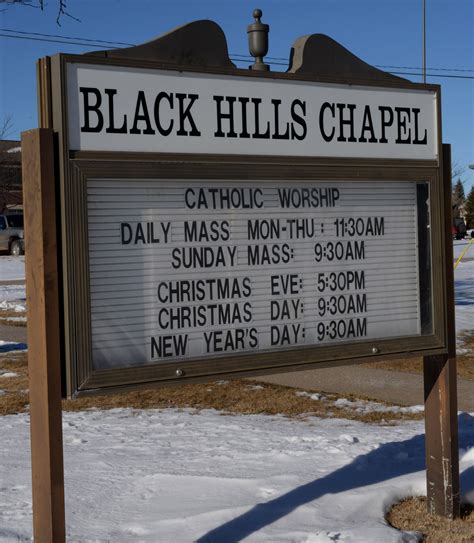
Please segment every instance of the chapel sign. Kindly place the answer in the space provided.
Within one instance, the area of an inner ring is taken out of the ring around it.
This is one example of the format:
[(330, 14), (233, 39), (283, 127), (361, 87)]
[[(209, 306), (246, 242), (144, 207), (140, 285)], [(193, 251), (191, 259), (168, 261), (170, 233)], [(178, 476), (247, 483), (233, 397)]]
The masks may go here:
[(67, 92), (69, 127), (69, 145), (71, 150), (202, 153), (223, 154), (387, 158), (410, 159), (438, 159), (437, 93), (433, 90), (376, 88), (359, 85), (339, 85), (289, 80), (253, 79), (246, 77), (139, 69), (71, 63), (67, 67)]
[[(237, 374), (244, 375), (372, 360), (390, 355), (439, 353), (446, 349), (442, 272), (432, 264), (442, 256), (442, 222), (435, 211), (441, 202), (439, 87), (411, 83), (370, 67), (327, 37), (305, 38), (296, 48), (289, 74), (239, 70), (230, 61), (215, 24), (200, 21), (138, 48), (82, 56), (60, 55), (40, 63), (50, 79), (42, 76), (42, 111), (59, 133), (62, 261), (66, 395), (78, 395), (104, 389)], [(174, 63), (168, 59), (175, 39), (181, 45), (192, 26), (201, 25), (214, 45), (201, 54), (197, 43), (194, 58), (187, 54)], [(331, 49), (349, 75), (341, 77), (310, 66), (314, 59), (323, 58), (320, 48)]]
[(327, 36), (315, 34), (295, 40), (287, 73), (270, 73), (264, 59), (268, 26), (260, 22), (261, 10), (254, 10), (255, 22), (248, 27), (250, 50), (256, 59), (251, 71), (237, 69), (229, 58), (223, 31), (212, 21), (195, 21), (138, 47), (79, 55), (58, 55), (38, 61), (40, 128), (22, 134), (25, 216), (28, 249), (27, 270), (28, 326), (34, 540), (61, 542), (65, 540), (61, 398), (150, 386), (323, 367), (423, 355), (425, 407), (428, 511), (452, 518), (459, 516), (459, 487), (453, 273), (450, 213), (450, 149), (441, 143), (440, 86), (411, 83), (368, 65)]

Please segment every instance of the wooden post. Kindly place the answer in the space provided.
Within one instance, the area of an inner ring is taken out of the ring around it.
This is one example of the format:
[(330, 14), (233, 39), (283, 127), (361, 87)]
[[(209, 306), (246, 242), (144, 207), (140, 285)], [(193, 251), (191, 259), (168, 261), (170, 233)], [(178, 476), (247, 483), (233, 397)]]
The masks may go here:
[(34, 541), (40, 543), (65, 541), (64, 477), (62, 431), (60, 347), (57, 242), (56, 232), (54, 150), (53, 133), (52, 129), (35, 129), (22, 134), (22, 165), (26, 258), (27, 313), (28, 325), (28, 348), (32, 475)]
[(449, 145), (443, 145), (443, 178), (444, 194), (446, 291), (447, 311), (447, 337), (448, 351), (446, 355), (424, 357), (423, 363), (424, 375), (426, 454), (428, 512), (453, 519), (460, 516), (458, 431), (457, 414), (456, 348), (454, 286), (451, 205), (451, 158)]

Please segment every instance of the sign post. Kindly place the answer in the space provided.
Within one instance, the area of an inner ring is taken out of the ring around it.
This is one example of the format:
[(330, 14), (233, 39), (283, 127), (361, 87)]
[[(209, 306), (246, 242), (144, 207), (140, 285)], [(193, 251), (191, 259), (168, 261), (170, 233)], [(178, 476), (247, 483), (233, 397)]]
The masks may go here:
[(428, 508), (429, 512), (453, 519), (460, 516), (460, 503), (457, 404), (456, 363), (456, 347), (453, 258), (453, 251), (451, 229), (451, 154), (449, 145), (443, 145), (445, 239), (446, 251), (445, 267), (446, 271), (446, 281), (448, 348), (448, 353), (441, 355), (424, 357), (423, 363), (424, 381), (427, 488)]
[[(60, 393), (70, 397), (135, 388), (383, 360), (392, 357), (424, 356), (429, 510), (451, 517), (459, 515), (459, 471), (457, 453), (454, 305), (449, 213), (449, 154), (442, 155), (439, 86), (412, 83), (371, 67), (325, 35), (306, 36), (295, 41), (289, 73), (270, 73), (263, 62), (267, 42), (256, 35), (267, 30), (257, 9), (250, 31), (256, 70), (237, 70), (229, 58), (223, 32), (214, 22), (197, 20), (142, 46), (85, 55), (60, 55), (39, 61), (39, 83), (42, 130), (24, 134), (25, 211), (28, 247), (27, 268), (30, 343), (33, 480), (35, 535), (40, 542), (64, 539), (64, 507)], [(57, 157), (53, 160), (52, 129), (57, 137)], [(57, 222), (53, 204), (59, 201)]]
[(53, 133), (52, 129), (37, 129), (22, 133), (22, 165), (25, 230), (28, 247), (26, 257), (26, 272), (27, 298), (29, 387), (34, 533), (34, 541), (59, 543), (65, 540), (64, 484), (61, 397), (61, 376), (60, 337), (57, 246), (55, 205), (56, 199), (56, 186)]

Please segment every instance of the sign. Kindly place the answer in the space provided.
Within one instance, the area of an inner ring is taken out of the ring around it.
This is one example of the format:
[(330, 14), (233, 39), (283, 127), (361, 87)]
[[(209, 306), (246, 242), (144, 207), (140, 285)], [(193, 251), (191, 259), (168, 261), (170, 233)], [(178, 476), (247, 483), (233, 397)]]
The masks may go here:
[(437, 160), (439, 155), (438, 142), (438, 113), (437, 92), (430, 90), (335, 84), (267, 78), (255, 78), (111, 66), (71, 63), (67, 67), (68, 132), (70, 150), (97, 151), (169, 152), (284, 156), (378, 158)]
[(28, 319), (38, 324), (28, 329), (31, 354), (30, 387), (34, 532), (37, 540), (64, 541), (65, 531), (61, 412), (61, 395), (70, 397), (175, 382), (196, 382), (223, 376), (243, 376), (381, 360), (391, 357), (423, 356), (425, 401), (428, 509), (454, 519), (459, 513), (454, 305), (451, 235), (450, 149), (441, 143), (439, 87), (405, 81), (371, 67), (326, 36), (316, 34), (295, 40), (288, 74), (268, 74), (262, 59), (267, 51), (268, 25), (260, 23), (261, 10), (254, 10), (255, 23), (248, 27), (254, 73), (236, 69), (229, 59), (223, 31), (211, 21), (195, 21), (142, 46), (81, 56), (61, 55), (40, 60), (38, 68), (41, 129), (22, 135), (25, 186), (25, 225), (31, 244), (27, 261)]
[(51, 103), (44, 100), (43, 114), (50, 114), (59, 133), (61, 221), (67, 395), (179, 380), (200, 380), (210, 376), (246, 375), (370, 360), (407, 353), (437, 354), (446, 350), (443, 268), (432, 265), (442, 259), (442, 222), (437, 211), (442, 200), (439, 116), (439, 88), (382, 76), (377, 80), (319, 80), (306, 74), (251, 73), (226, 67), (219, 69), (172, 66), (134, 58), (120, 59), (62, 55), (51, 59)]
[(308, 182), (217, 181), (89, 179), (87, 187), (93, 368), (98, 369), (212, 357), (216, 366), (224, 355), (354, 342), (421, 335), (419, 282), (417, 182), (381, 182), (373, 191), (373, 183), (340, 181)]

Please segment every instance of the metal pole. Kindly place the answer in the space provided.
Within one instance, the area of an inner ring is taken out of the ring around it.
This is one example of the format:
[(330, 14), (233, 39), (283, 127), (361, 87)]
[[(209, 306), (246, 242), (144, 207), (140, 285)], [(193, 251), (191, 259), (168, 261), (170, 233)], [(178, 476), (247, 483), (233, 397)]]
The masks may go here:
[(422, 67), (423, 79), (423, 83), (426, 83), (426, 0), (423, 0), (423, 9), (422, 40), (423, 44), (422, 49)]

